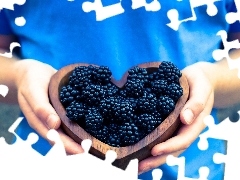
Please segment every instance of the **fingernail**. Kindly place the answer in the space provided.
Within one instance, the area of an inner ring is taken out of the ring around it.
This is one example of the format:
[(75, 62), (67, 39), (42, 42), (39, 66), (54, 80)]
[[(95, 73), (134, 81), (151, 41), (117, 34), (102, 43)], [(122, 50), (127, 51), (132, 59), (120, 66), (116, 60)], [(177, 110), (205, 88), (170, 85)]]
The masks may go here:
[(193, 110), (187, 109), (184, 111), (184, 119), (187, 124), (191, 124), (193, 120), (194, 116), (193, 112), (191, 111)]
[(151, 155), (155, 156), (159, 156), (163, 154), (163, 152), (157, 152)]
[(55, 127), (56, 127), (59, 120), (58, 116), (54, 114), (50, 114), (47, 119), (46, 122), (47, 127), (50, 129), (55, 129)]

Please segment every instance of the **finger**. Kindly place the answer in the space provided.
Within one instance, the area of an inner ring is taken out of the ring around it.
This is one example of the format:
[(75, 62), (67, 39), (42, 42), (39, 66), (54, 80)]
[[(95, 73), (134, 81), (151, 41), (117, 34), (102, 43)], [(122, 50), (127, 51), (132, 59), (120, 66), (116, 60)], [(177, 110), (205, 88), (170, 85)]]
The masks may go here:
[(50, 129), (57, 129), (60, 127), (61, 121), (55, 110), (52, 106), (49, 101), (48, 94), (48, 85), (50, 77), (48, 78), (44, 78), (44, 77), (40, 80), (34, 80), (34, 82), (38, 82), (38, 84), (34, 83), (31, 83), (28, 87), (24, 89), (22, 87), (22, 91), (19, 91), (19, 97), (22, 97), (22, 99), (25, 99), (31, 108), (31, 109), (38, 118)]
[[(39, 135), (46, 139), (49, 143), (53, 145), (56, 142), (51, 141), (47, 138), (47, 134), (49, 130), (46, 126), (35, 114), (30, 107), (26, 100), (22, 97), (20, 97), (21, 102), (20, 106), (22, 111), (27, 119), (30, 126), (31, 127), (39, 133)], [(77, 143), (63, 132), (61, 129), (57, 129), (57, 130), (64, 145), (65, 149), (68, 154), (78, 154), (83, 152), (83, 150), (80, 144)]]
[(42, 137), (47, 138), (47, 133), (49, 130), (46, 126), (35, 114), (31, 108), (29, 104), (24, 97), (20, 95), (19, 98), (19, 105), (28, 122), (28, 123), (30, 126), (31, 127), (39, 133)]
[(183, 150), (187, 149), (190, 145), (198, 136), (202, 130), (205, 126), (206, 125), (202, 122), (204, 121), (195, 120), (191, 125), (185, 125), (181, 127), (177, 135), (171, 138), (164, 142), (160, 143), (156, 145), (152, 148), (151, 153), (154, 156), (158, 156), (163, 154), (167, 154), (181, 150)]
[(83, 153), (84, 151), (80, 144), (79, 144), (76, 142), (71, 138), (64, 133), (62, 129), (59, 129), (57, 130), (64, 145), (66, 151), (68, 155)]
[[(199, 78), (200, 76), (205, 77), (205, 75), (198, 74), (198, 76), (194, 76), (188, 77), (188, 74), (187, 77), (190, 89), (189, 94), (189, 99), (184, 106), (180, 113), (180, 118), (183, 124), (191, 124), (198, 116), (204, 109), (205, 106), (209, 99), (209, 97), (212, 92), (213, 91), (211, 86), (206, 78)], [(204, 86), (204, 91), (203, 89)]]
[(153, 147), (151, 151), (152, 157), (150, 157), (144, 160), (139, 163), (139, 173), (142, 173), (154, 168), (158, 167), (166, 162), (166, 157), (171, 154), (172, 155), (177, 156), (186, 150), (190, 145), (198, 136), (202, 130), (205, 126), (202, 120), (198, 120), (202, 117), (199, 117), (199, 119), (195, 121), (190, 125), (183, 125), (180, 129), (177, 136), (175, 136), (162, 143), (158, 144)]
[(151, 152), (153, 156), (157, 156), (162, 154), (166, 154), (177, 151), (182, 150), (184, 150), (189, 147), (191, 143), (195, 140), (206, 126), (203, 120), (206, 116), (210, 114), (212, 108), (213, 102), (213, 94), (211, 94), (209, 98), (209, 100), (205, 107), (204, 111), (201, 112), (194, 122), (190, 125), (183, 125), (179, 130), (177, 135), (173, 137), (162, 143), (158, 144), (152, 148)]
[[(153, 156), (146, 159), (143, 159), (145, 160), (139, 162), (138, 171), (139, 174), (141, 174), (150, 170), (158, 167), (166, 162), (166, 159), (168, 155), (169, 155), (171, 154), (165, 154), (163, 155), (157, 156), (153, 157)], [(180, 151), (172, 153), (171, 155), (176, 156), (176, 157), (180, 155), (183, 151)]]

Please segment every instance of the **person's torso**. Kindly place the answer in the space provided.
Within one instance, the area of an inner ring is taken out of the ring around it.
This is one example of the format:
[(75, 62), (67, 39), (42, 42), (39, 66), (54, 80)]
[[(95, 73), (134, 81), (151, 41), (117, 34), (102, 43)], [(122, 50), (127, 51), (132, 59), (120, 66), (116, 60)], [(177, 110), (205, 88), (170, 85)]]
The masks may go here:
[[(214, 2), (217, 6), (218, 10), (217, 14), (211, 17), (207, 14), (206, 10), (207, 6), (200, 6), (192, 9), (189, 1), (153, 1), (147, 4), (136, 0), (108, 0), (96, 1), (92, 3), (85, 1), (52, 1), (43, 0), (39, 1), (27, 1), (24, 5), (15, 7), (15, 11), (7, 11), (7, 17), (12, 20), (11, 25), (14, 32), (18, 35), (21, 46), (22, 58), (32, 58), (50, 64), (57, 69), (72, 63), (89, 63), (109, 66), (112, 71), (116, 79), (120, 78), (125, 71), (131, 67), (144, 62), (153, 61), (172, 61), (181, 69), (188, 65), (200, 61), (212, 61), (212, 51), (219, 47), (221, 38), (215, 34), (220, 30), (228, 30), (228, 26), (225, 20), (227, 2), (223, 1)], [(23, 26), (17, 26), (13, 20), (18, 17), (24, 17), (27, 23)], [(174, 16), (174, 9), (177, 10), (179, 17)], [(182, 21), (178, 27), (177, 18)]]

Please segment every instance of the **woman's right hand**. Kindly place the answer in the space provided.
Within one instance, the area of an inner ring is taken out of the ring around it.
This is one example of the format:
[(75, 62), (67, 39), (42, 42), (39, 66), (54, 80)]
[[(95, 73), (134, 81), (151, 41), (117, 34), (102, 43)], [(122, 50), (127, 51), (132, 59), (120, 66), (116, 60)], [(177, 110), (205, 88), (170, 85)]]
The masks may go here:
[(15, 82), (17, 90), (18, 102), (20, 107), (28, 122), (31, 127), (35, 130), (43, 137), (47, 140), (47, 132), (51, 129), (56, 129), (59, 133), (68, 154), (75, 154), (83, 152), (83, 150), (80, 145), (64, 133), (60, 127), (61, 121), (59, 117), (49, 101), (48, 94), (48, 88), (51, 76), (57, 71), (54, 68), (47, 64), (35, 60), (29, 59), (25, 60), (19, 60), (14, 64), (16, 76), (16, 80)]

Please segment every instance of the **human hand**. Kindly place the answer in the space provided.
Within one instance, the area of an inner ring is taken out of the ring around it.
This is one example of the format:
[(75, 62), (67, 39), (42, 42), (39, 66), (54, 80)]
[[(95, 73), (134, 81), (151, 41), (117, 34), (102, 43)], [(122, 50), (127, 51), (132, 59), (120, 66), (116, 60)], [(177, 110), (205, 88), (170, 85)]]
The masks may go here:
[(209, 75), (203, 67), (210, 64), (202, 63), (197, 63), (187, 67), (181, 72), (186, 76), (189, 86), (189, 98), (185, 105), (180, 113), (180, 119), (182, 124), (176, 136), (173, 137), (164, 142), (161, 143), (154, 146), (151, 151), (152, 156), (146, 159), (142, 160), (139, 164), (139, 174), (140, 174), (149, 170), (157, 167), (165, 163), (168, 155), (178, 156), (191, 145), (191, 144), (199, 135), (206, 126), (203, 121), (204, 117), (210, 114), (213, 106), (214, 98), (214, 83), (213, 79), (209, 77)]
[(56, 129), (58, 132), (64, 144), (67, 154), (75, 154), (83, 152), (83, 150), (80, 145), (73, 140), (64, 133), (60, 127), (61, 122), (59, 117), (54, 109), (49, 102), (48, 93), (48, 87), (50, 80), (51, 76), (57, 71), (53, 67), (35, 60), (27, 59), (25, 60), (18, 61), (15, 65), (17, 69), (18, 75), (16, 80), (16, 84), (18, 91), (18, 103), (30, 126), (34, 129), (43, 137), (48, 140), (51, 144), (54, 143), (47, 139), (47, 132), (51, 129)]

